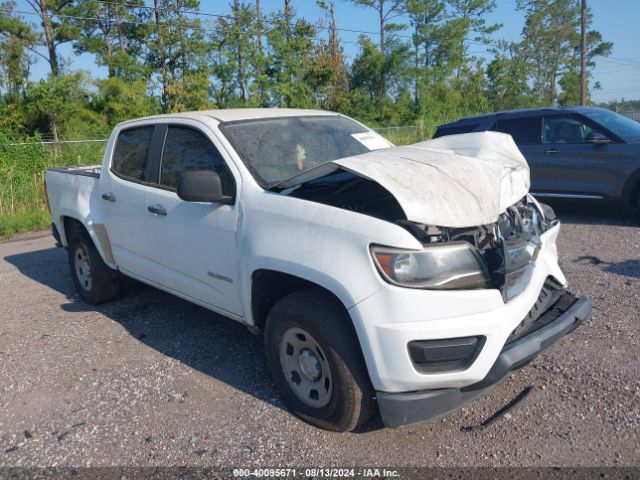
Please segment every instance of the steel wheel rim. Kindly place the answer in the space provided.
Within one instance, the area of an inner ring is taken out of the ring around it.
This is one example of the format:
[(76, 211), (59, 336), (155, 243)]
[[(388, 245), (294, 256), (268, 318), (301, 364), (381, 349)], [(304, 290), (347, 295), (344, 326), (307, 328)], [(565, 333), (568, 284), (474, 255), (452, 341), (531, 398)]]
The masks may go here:
[(282, 371), (289, 386), (298, 399), (306, 405), (315, 408), (322, 408), (330, 402), (333, 390), (333, 382), (330, 367), (325, 353), (313, 336), (303, 329), (296, 327), (292, 327), (285, 331), (280, 341), (279, 350), (280, 362)]
[(75, 273), (78, 281), (80, 285), (85, 291), (91, 291), (92, 282), (90, 265), (85, 251), (82, 247), (78, 247), (74, 254), (74, 263)]

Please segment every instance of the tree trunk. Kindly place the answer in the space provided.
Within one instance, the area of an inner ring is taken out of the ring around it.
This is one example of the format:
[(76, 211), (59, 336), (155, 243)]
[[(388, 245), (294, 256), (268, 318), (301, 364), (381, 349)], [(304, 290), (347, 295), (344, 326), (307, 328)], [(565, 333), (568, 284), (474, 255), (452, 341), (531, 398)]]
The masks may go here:
[(59, 63), (55, 44), (52, 24), (47, 7), (47, 0), (40, 0), (40, 14), (48, 52), (49, 56), (48, 60), (51, 68), (51, 75), (56, 78), (59, 74)]
[(161, 22), (160, 11), (158, 0), (154, 0), (154, 7), (155, 19), (158, 37), (158, 44), (159, 66), (161, 70), (162, 86), (163, 90), (162, 95), (163, 110), (166, 112), (170, 109), (169, 100), (168, 78), (166, 62), (166, 56), (164, 43), (164, 39)]
[(586, 79), (586, 53), (587, 45), (586, 40), (587, 18), (586, 0), (581, 0), (581, 43), (580, 54), (581, 62), (580, 85), (580, 105), (586, 105), (587, 90)]
[(379, 18), (379, 30), (380, 42), (379, 44), (381, 56), (383, 63), (382, 67), (383, 69), (380, 73), (380, 86), (379, 99), (382, 100), (386, 95), (386, 76), (384, 62), (385, 64), (385, 25), (384, 4), (385, 0), (379, 0), (378, 8)]
[(103, 10), (104, 18), (101, 18), (99, 8), (96, 12), (96, 18), (101, 29), (104, 38), (105, 52), (105, 56), (107, 60), (108, 76), (110, 78), (114, 77), (116, 72), (113, 63), (113, 45), (111, 35), (111, 12), (109, 11), (110, 7), (103, 3)]
[(126, 37), (123, 30), (122, 26), (122, 22), (120, 14), (120, 10), (121, 6), (120, 4), (116, 4), (114, 10), (115, 16), (115, 20), (119, 41), (119, 47), (120, 53), (125, 54), (126, 52)]
[(263, 102), (264, 82), (262, 77), (263, 73), (263, 54), (262, 31), (262, 23), (261, 0), (255, 0), (257, 33), (257, 49), (256, 72), (258, 91), (258, 100), (259, 106), (263, 106)]
[(242, 45), (242, 33), (238, 24), (239, 2), (238, 0), (234, 0), (233, 6), (234, 20), (237, 31), (236, 58), (238, 66), (238, 80), (241, 98), (245, 104), (247, 100), (246, 75), (244, 67), (244, 59)]

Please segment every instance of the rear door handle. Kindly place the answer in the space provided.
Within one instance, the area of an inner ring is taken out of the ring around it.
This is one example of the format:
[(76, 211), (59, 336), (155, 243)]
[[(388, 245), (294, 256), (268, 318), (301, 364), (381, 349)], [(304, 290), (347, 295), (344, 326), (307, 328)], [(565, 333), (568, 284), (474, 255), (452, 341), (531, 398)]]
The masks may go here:
[(549, 149), (544, 151), (544, 152), (546, 155), (550, 155), (555, 154), (560, 152), (559, 150), (555, 149)]
[(152, 205), (148, 205), (148, 211), (156, 215), (162, 216), (166, 216), (167, 215), (167, 211), (162, 205), (156, 204), (150, 204)]
[(116, 199), (115, 195), (111, 192), (106, 192), (101, 195), (104, 200), (111, 202), (115, 202), (116, 200)]

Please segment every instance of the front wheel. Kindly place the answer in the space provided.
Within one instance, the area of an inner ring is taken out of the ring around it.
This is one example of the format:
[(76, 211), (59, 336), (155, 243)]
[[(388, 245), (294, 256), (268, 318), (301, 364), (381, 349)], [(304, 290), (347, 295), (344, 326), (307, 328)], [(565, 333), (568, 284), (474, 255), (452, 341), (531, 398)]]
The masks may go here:
[(116, 298), (120, 291), (120, 282), (119, 273), (105, 264), (88, 234), (83, 230), (79, 230), (71, 235), (68, 244), (68, 259), (72, 277), (77, 290), (85, 302), (92, 305), (100, 304)]
[(285, 403), (294, 414), (307, 422), (325, 429), (337, 431), (350, 431), (367, 421), (375, 412), (374, 395), (359, 344), (349, 316), (341, 304), (332, 296), (321, 291), (306, 290), (293, 293), (279, 300), (268, 315), (265, 333), (265, 345), (268, 364), (275, 383)]

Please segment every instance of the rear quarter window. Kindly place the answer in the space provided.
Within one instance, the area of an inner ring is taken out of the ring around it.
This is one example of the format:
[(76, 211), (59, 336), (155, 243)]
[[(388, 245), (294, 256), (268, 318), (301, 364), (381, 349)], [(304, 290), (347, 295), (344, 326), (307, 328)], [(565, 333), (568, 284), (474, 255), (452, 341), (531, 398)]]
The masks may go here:
[(146, 181), (147, 160), (149, 148), (154, 129), (153, 125), (128, 129), (121, 131), (118, 135), (112, 159), (111, 170), (118, 175), (133, 180), (142, 181)]
[(541, 143), (541, 129), (542, 117), (525, 117), (527, 118), (503, 119), (499, 120), (496, 122), (491, 130), (500, 132), (510, 134), (516, 144), (537, 144)]

